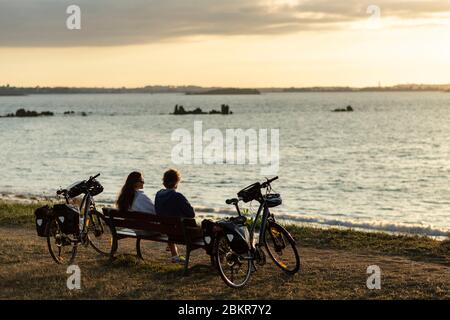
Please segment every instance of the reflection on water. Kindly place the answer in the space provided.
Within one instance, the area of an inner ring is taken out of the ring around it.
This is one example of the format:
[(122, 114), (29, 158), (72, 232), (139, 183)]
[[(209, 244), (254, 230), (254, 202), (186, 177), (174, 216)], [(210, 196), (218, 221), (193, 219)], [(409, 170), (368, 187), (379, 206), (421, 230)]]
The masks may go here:
[[(106, 191), (98, 199), (112, 203), (128, 172), (141, 169), (145, 174), (146, 192), (152, 197), (161, 186), (161, 175), (166, 168), (171, 167), (172, 131), (182, 127), (192, 132), (195, 120), (202, 120), (204, 129), (215, 128), (223, 131), (230, 128), (280, 129), (280, 180), (273, 186), (283, 195), (284, 205), (276, 210), (283, 218), (301, 222), (385, 230), (432, 234), (439, 235), (450, 228), (450, 145), (450, 116), (449, 112), (450, 94), (442, 93), (308, 93), (304, 94), (264, 94), (260, 96), (189, 96), (168, 94), (148, 95), (37, 95), (21, 97), (0, 97), (0, 114), (7, 114), (21, 108), (38, 111), (53, 111), (57, 115), (46, 118), (22, 118), (0, 119), (0, 192), (24, 193), (53, 195), (57, 188), (99, 172)], [(224, 200), (235, 195), (240, 188), (261, 179), (259, 166), (237, 165), (202, 165), (176, 166), (183, 172), (183, 182), (180, 190), (198, 207), (214, 209), (219, 212), (226, 208)], [(170, 116), (176, 103), (188, 109), (199, 107), (205, 110), (219, 108), (221, 104), (227, 104), (235, 111), (233, 115)], [(334, 113), (330, 111), (350, 104), (356, 110), (352, 113)], [(86, 117), (62, 114), (71, 111), (91, 113)]]

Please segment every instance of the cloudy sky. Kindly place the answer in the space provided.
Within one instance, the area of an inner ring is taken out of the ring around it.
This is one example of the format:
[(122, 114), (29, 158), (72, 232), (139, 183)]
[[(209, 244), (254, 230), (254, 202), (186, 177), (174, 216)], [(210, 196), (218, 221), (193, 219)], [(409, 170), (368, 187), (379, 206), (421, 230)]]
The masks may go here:
[[(400, 83), (450, 83), (450, 0), (372, 0), (368, 1), (354, 0), (336, 1), (312, 0), (114, 0), (0, 0), (0, 84), (10, 83), (14, 85), (125, 86), (141, 86), (155, 84), (256, 87), (273, 86), (347, 85), (354, 86), (377, 85), (379, 81), (385, 85)], [(70, 30), (65, 26), (69, 15), (65, 12), (69, 5), (78, 5), (81, 10), (81, 30)]]

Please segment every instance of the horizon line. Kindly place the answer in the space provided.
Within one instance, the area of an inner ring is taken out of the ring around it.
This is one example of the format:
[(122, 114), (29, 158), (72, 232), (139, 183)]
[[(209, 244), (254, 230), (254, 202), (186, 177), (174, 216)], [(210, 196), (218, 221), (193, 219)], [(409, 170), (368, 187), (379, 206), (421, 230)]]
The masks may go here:
[(69, 86), (65, 85), (44, 85), (46, 86), (37, 85), (19, 86), (8, 84), (8, 83), (0, 85), (0, 88), (15, 88), (19, 89), (32, 88), (58, 88), (81, 89), (127, 89), (125, 90), (134, 89), (142, 89), (150, 87), (156, 87), (179, 88), (192, 87), (206, 89), (289, 89), (293, 88), (298, 89), (325, 88), (346, 88), (353, 89), (376, 88), (390, 88), (402, 86), (433, 86), (437, 87), (446, 86), (450, 86), (450, 82), (446, 83), (419, 83), (412, 82), (408, 83), (399, 83), (391, 85), (354, 86), (344, 85), (321, 85), (299, 86), (294, 85), (284, 86), (246, 86), (242, 87), (238, 86), (207, 86), (192, 84), (181, 85), (167, 84), (150, 84), (138, 86), (83, 86), (73, 85)]

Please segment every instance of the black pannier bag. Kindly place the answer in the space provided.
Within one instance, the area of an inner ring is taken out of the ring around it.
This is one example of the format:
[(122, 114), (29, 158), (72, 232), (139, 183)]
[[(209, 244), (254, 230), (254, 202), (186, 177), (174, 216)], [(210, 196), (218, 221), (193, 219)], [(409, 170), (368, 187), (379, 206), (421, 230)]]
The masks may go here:
[(206, 252), (209, 256), (213, 254), (213, 248), (215, 240), (216, 235), (215, 230), (216, 223), (210, 220), (206, 219), (204, 220), (203, 220), (201, 225), (203, 234), (203, 239), (205, 243), (205, 248)]
[(249, 246), (250, 238), (248, 229), (245, 223), (238, 223), (232, 220), (223, 220), (216, 223), (222, 228), (224, 235), (233, 251), (238, 254), (246, 254), (249, 250)]
[(260, 183), (255, 183), (238, 192), (238, 197), (246, 203), (255, 200), (261, 201), (261, 187)]
[(35, 216), (35, 221), (37, 233), (39, 237), (47, 237), (46, 231), (47, 224), (50, 219), (53, 218), (53, 213), (52, 209), (48, 206), (44, 206), (35, 210), (34, 214)]
[(58, 204), (53, 207), (54, 214), (62, 232), (63, 233), (68, 235), (73, 234), (77, 234), (79, 231), (79, 219), (80, 213), (78, 207), (72, 205), (62, 204)]
[(80, 196), (86, 189), (86, 183), (85, 181), (81, 181), (81, 182), (76, 183), (70, 187), (69, 186), (68, 193), (69, 198), (74, 198)]

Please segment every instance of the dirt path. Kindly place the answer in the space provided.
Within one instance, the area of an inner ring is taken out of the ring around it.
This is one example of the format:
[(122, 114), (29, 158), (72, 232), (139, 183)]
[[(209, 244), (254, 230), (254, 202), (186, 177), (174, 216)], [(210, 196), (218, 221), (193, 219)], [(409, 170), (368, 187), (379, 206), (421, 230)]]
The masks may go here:
[[(237, 291), (226, 287), (217, 273), (208, 265), (209, 259), (201, 249), (193, 253), (191, 274), (187, 277), (180, 276), (181, 267), (170, 263), (164, 244), (148, 243), (145, 254), (151, 260), (142, 262), (134, 257), (134, 242), (121, 243), (119, 254), (131, 254), (121, 256), (117, 261), (110, 263), (107, 258), (99, 256), (90, 248), (81, 247), (76, 262), (81, 269), (82, 291), (69, 291), (66, 286), (67, 277), (66, 266), (59, 266), (53, 263), (47, 250), (45, 240), (37, 237), (34, 230), (0, 227), (0, 299), (195, 299), (402, 299), (430, 298), (450, 299), (450, 268), (439, 264), (412, 261), (406, 258), (358, 253), (338, 250), (328, 250), (299, 247), (302, 259), (302, 272), (293, 277), (286, 276), (270, 262), (265, 266), (258, 269), (245, 289)], [(366, 286), (367, 275), (365, 270), (372, 265), (378, 265), (382, 271), (382, 290), (368, 290)]]

